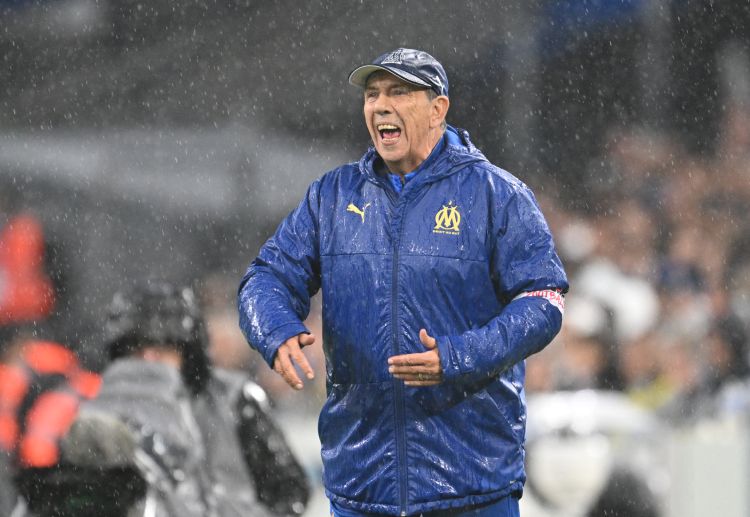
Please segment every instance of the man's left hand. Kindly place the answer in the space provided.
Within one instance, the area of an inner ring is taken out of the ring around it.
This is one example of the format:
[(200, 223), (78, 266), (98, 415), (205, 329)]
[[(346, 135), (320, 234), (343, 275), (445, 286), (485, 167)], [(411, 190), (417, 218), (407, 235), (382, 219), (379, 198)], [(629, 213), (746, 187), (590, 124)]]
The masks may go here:
[(420, 342), (428, 349), (426, 352), (393, 356), (388, 359), (389, 371), (395, 377), (404, 381), (407, 386), (433, 386), (442, 383), (442, 370), (439, 353), (435, 339), (429, 335), (425, 329), (421, 329), (419, 333)]

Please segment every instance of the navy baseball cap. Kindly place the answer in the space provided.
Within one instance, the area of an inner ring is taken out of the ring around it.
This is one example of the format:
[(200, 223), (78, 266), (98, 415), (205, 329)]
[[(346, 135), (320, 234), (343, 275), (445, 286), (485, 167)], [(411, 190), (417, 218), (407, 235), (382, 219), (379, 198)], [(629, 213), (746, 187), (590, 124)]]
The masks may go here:
[(364, 88), (368, 78), (371, 74), (379, 70), (383, 70), (388, 72), (408, 83), (431, 89), (439, 95), (448, 96), (448, 80), (443, 66), (429, 54), (423, 51), (412, 49), (400, 48), (381, 55), (370, 64), (361, 66), (352, 71), (348, 78), (350, 84)]

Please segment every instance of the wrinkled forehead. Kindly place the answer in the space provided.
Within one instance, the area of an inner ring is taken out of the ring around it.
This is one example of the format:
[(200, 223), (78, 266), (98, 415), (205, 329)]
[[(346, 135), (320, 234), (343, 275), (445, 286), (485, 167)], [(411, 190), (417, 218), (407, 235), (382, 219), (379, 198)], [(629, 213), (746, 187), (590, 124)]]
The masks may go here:
[(378, 70), (369, 75), (364, 86), (365, 89), (384, 86), (401, 85), (405, 85), (417, 89), (424, 89), (423, 87), (419, 87), (401, 79), (393, 74), (385, 70)]

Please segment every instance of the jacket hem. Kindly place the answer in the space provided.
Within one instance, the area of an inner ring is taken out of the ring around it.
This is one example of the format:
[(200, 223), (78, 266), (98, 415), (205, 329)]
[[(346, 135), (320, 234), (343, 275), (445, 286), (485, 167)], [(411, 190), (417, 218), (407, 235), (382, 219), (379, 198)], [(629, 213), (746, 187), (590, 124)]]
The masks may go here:
[[(518, 494), (519, 499), (523, 489), (523, 483), (516, 482), (503, 489), (491, 492), (447, 499), (442, 499), (408, 505), (407, 514), (409, 516), (427, 512), (468, 507), (490, 503), (497, 501), (512, 494)], [(333, 493), (325, 489), (326, 496), (335, 503), (353, 510), (368, 513), (396, 516), (401, 515), (401, 510), (398, 505), (391, 505), (365, 502), (352, 500)]]

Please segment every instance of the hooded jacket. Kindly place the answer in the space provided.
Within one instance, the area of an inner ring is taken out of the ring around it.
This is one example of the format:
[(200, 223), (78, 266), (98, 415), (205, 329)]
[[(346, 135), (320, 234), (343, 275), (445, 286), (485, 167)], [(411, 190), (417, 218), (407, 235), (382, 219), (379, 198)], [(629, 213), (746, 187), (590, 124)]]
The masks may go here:
[[(397, 193), (385, 177), (374, 172), (378, 155), (371, 147), (360, 161), (332, 170), (310, 186), (304, 199), (267, 241), (241, 281), (238, 300), (240, 324), (250, 344), (272, 365), (277, 348), (288, 338), (307, 331), (302, 322), (307, 315), (311, 296), (322, 288), (323, 330), (328, 395), (319, 419), (324, 484), (329, 498), (341, 506), (365, 512), (404, 515), (489, 502), (522, 490), (524, 479), (524, 359), (547, 345), (560, 329), (567, 280), (547, 225), (530, 190), (514, 176), (492, 165), (471, 143), (467, 132), (448, 127), (441, 152)], [(388, 356), (426, 351), (417, 336), (421, 327), (437, 339), (444, 381), (435, 387), (408, 387), (388, 373)]]

